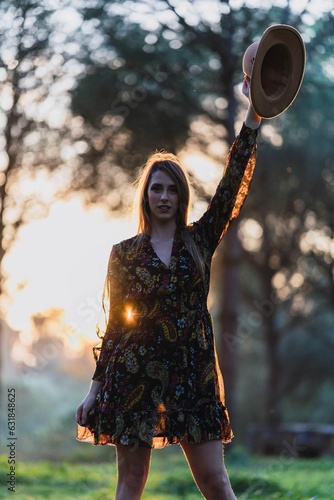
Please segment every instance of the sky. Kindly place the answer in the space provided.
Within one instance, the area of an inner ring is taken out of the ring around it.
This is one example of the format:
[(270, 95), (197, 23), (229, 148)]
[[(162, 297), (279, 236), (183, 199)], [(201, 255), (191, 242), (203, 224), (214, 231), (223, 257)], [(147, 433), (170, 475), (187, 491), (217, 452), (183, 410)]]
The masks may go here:
[(114, 243), (129, 236), (131, 232), (130, 221), (110, 217), (103, 207), (95, 206), (87, 210), (78, 195), (67, 201), (59, 201), (52, 205), (48, 216), (25, 225), (18, 233), (16, 242), (4, 260), (5, 273), (9, 276), (9, 290), (11, 297), (7, 311), (7, 322), (13, 330), (24, 331), (31, 329), (30, 316), (54, 308), (64, 309), (66, 322), (71, 324), (80, 334), (93, 338), (103, 284), (110, 250)]

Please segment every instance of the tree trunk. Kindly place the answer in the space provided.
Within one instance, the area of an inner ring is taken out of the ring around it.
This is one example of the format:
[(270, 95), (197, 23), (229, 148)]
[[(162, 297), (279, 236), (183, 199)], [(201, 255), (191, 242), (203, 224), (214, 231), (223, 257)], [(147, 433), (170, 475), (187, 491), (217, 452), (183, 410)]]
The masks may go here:
[[(14, 125), (17, 123), (18, 119), (16, 112), (16, 108), (20, 94), (18, 82), (19, 78), (17, 69), (14, 69), (11, 73), (11, 77), (7, 80), (11, 83), (13, 90), (13, 101), (11, 109), (7, 114), (7, 122), (4, 131), (4, 136), (6, 140), (6, 150), (8, 158), (7, 167), (3, 172), (4, 176), (4, 181), (0, 187), (0, 297), (2, 296), (3, 288), (3, 282), (4, 278), (2, 270), (3, 259), (6, 252), (4, 245), (4, 219), (5, 203), (7, 195), (7, 190), (8, 180), (11, 173), (15, 166), (17, 151), (16, 145), (14, 143), (12, 134)], [(3, 339), (3, 318), (0, 318), (0, 406), (2, 403), (3, 389), (3, 365), (1, 353), (2, 353)]]
[[(282, 395), (280, 389), (280, 372), (279, 349), (279, 334), (275, 320), (277, 316), (276, 309), (275, 292), (272, 286), (273, 272), (268, 261), (262, 271), (264, 295), (264, 299), (256, 305), (263, 317), (264, 322), (265, 342), (267, 357), (267, 363), (268, 375), (265, 398), (266, 402), (266, 423), (270, 426), (275, 426), (280, 423), (282, 418), (281, 411), (281, 399)], [(271, 252), (271, 247), (270, 234), (265, 223), (263, 227), (264, 245), (265, 255), (270, 256)]]
[(240, 243), (237, 234), (238, 224), (235, 220), (229, 228), (225, 236), (222, 244), (218, 247), (216, 259), (217, 272), (221, 273), (221, 278), (217, 284), (217, 292), (219, 299), (216, 330), (216, 339), (217, 351), (219, 362), (223, 375), (225, 387), (226, 403), (231, 418), (232, 426), (236, 416), (235, 400), (237, 371), (236, 368), (236, 362), (238, 342), (237, 335), (237, 327), (239, 296), (239, 272), (241, 253)]

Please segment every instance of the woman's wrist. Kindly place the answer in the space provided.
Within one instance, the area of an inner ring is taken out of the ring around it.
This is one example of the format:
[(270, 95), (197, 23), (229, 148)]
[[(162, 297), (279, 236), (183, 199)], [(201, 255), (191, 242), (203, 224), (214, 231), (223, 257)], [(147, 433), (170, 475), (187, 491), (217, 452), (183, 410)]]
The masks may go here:
[(251, 103), (250, 103), (246, 114), (245, 123), (246, 126), (254, 130), (258, 128), (259, 128), (262, 119), (255, 111)]
[(102, 385), (102, 382), (96, 380), (92, 380), (91, 383), (88, 394), (89, 395), (96, 397)]

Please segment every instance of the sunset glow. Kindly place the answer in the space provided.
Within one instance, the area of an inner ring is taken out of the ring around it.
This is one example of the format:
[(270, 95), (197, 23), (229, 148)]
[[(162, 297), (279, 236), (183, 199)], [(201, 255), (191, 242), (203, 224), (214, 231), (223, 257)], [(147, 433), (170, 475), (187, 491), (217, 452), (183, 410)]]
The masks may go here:
[(77, 334), (93, 339), (95, 335), (95, 326), (101, 307), (101, 296), (109, 254), (113, 244), (131, 234), (130, 222), (111, 217), (103, 207), (94, 206), (89, 211), (83, 207), (79, 197), (74, 197), (70, 202), (58, 201), (51, 208), (48, 218), (33, 221), (19, 231), (16, 242), (4, 260), (4, 269), (8, 278), (7, 285), (9, 297), (6, 314), (6, 319), (11, 329), (28, 332), (31, 327), (31, 316), (56, 307), (64, 311), (64, 319), (69, 328)]

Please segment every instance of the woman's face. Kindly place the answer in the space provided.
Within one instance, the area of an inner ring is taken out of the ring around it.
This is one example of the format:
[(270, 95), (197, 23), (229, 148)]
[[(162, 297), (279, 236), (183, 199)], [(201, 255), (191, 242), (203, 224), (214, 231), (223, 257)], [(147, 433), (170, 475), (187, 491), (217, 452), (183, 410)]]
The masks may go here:
[(175, 219), (179, 206), (179, 197), (175, 183), (167, 173), (161, 170), (157, 170), (152, 176), (148, 188), (147, 194), (151, 217), (158, 222), (166, 222)]

